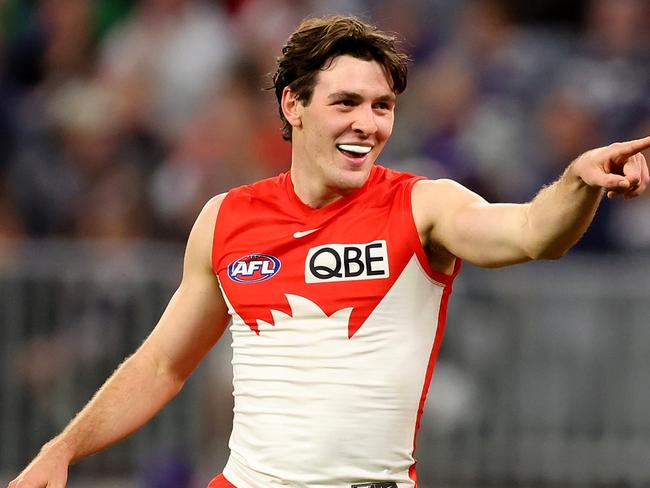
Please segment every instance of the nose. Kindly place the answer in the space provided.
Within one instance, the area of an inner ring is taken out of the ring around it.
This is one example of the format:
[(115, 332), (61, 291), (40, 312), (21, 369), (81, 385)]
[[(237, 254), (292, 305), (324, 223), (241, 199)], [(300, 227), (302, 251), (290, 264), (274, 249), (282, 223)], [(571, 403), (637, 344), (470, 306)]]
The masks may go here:
[(375, 115), (371, 107), (366, 107), (360, 106), (356, 112), (356, 116), (352, 125), (352, 129), (357, 133), (366, 136), (371, 135), (378, 131), (378, 127), (375, 119)]

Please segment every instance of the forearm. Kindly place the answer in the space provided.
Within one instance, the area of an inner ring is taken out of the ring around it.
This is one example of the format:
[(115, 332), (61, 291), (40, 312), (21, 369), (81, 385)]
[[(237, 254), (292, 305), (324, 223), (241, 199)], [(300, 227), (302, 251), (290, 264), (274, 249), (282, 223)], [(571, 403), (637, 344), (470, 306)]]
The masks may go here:
[(575, 172), (575, 161), (566, 169), (564, 173), (555, 183), (542, 189), (539, 193), (527, 207), (526, 227), (523, 233), (523, 246), (530, 257), (534, 259), (552, 259), (560, 257), (564, 254), (577, 242), (587, 229), (592, 221), (604, 193), (601, 188), (587, 185)]
[(59, 446), (72, 463), (91, 455), (123, 439), (138, 429), (150, 419), (179, 392), (183, 382), (159, 370), (155, 361), (143, 351), (139, 351), (124, 362), (104, 384), (91, 400), (58, 437), (52, 440), (48, 445)]

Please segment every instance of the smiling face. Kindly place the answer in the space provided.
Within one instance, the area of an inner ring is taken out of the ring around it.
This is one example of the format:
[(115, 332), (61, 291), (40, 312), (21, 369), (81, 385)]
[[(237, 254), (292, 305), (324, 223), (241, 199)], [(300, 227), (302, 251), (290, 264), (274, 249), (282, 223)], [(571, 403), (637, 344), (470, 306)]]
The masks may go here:
[(286, 87), (283, 95), (282, 106), (285, 116), (292, 127), (292, 177), (297, 194), (304, 202), (313, 206), (320, 206), (362, 186), (368, 178), (371, 168), (392, 132), (394, 120), (395, 94), (380, 63), (360, 59), (347, 55), (337, 57), (318, 74), (311, 99), (306, 103), (296, 98), (295, 93)]

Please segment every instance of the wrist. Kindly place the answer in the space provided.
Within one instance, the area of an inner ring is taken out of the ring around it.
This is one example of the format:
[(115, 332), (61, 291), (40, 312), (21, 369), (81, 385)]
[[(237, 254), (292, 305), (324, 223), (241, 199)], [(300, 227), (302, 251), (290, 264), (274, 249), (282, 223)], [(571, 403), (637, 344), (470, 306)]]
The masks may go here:
[(64, 439), (59, 437), (55, 437), (55, 438), (46, 443), (41, 450), (41, 452), (48, 452), (52, 453), (66, 461), (70, 465), (74, 460), (75, 454), (74, 450), (68, 441)]
[(573, 189), (580, 191), (587, 191), (594, 194), (594, 195), (602, 193), (602, 187), (595, 185), (584, 175), (589, 175), (585, 168), (584, 155), (581, 155), (572, 162), (566, 169), (562, 179)]
[(582, 167), (581, 160), (582, 157), (578, 157), (573, 161), (571, 163), (567, 168), (564, 175), (568, 182), (576, 184), (580, 186), (589, 186), (587, 182), (583, 179), (581, 168)]

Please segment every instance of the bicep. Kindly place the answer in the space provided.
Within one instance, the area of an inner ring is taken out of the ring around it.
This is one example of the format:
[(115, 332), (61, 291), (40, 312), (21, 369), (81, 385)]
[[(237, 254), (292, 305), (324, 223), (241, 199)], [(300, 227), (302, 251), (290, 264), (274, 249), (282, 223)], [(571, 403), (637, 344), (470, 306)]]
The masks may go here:
[(527, 224), (527, 204), (491, 204), (484, 202), (474, 202), (460, 208), (438, 232), (441, 242), (454, 254), (476, 265), (486, 267), (496, 267), (519, 263), (531, 260), (524, 246), (524, 234)]
[(220, 200), (209, 202), (200, 214), (190, 234), (185, 255), (182, 281), (166, 308), (156, 326), (141, 348), (154, 357), (160, 370), (184, 380), (220, 338), (228, 322), (228, 309), (211, 266), (212, 234)]
[(419, 212), (425, 215), (425, 221), (428, 226), (427, 241), (443, 247), (452, 254), (464, 260), (483, 267), (496, 267), (523, 262), (530, 259), (523, 244), (527, 224), (528, 204), (490, 204), (481, 197), (455, 182), (448, 180), (440, 180), (428, 182), (422, 182), (418, 197), (413, 204), (425, 208)]

